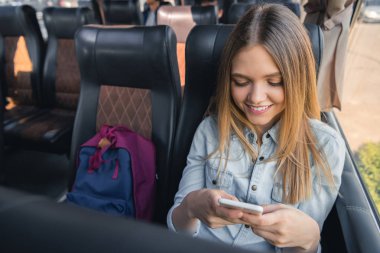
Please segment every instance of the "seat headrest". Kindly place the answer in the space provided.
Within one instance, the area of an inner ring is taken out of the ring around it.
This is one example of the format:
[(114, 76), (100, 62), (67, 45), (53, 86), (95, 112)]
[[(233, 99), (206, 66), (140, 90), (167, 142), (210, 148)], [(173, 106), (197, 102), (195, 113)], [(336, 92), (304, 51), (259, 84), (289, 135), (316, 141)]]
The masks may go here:
[(3, 36), (19, 36), (26, 35), (29, 26), (34, 25), (38, 26), (35, 9), (30, 6), (25, 5), (21, 6), (0, 6), (0, 34)]
[(192, 6), (191, 9), (192, 16), (194, 21), (197, 25), (203, 25), (216, 24), (217, 22), (217, 10), (215, 6)]
[[(81, 71), (82, 80), (106, 85), (123, 86), (155, 90), (160, 89), (167, 89), (167, 85), (175, 85), (179, 87), (178, 65), (176, 61), (176, 39), (173, 31), (167, 26), (141, 27), (105, 26), (87, 26), (80, 29), (76, 37), (76, 41), (77, 55)], [(123, 71), (120, 71), (120, 66), (123, 66)]]
[(74, 38), (76, 31), (83, 25), (97, 22), (93, 18), (92, 11), (87, 7), (71, 8), (49, 7), (43, 10), (44, 16), (44, 20), (49, 36), (52, 35), (58, 38), (63, 38), (70, 39)]
[(314, 56), (316, 64), (316, 70), (318, 74), (319, 67), (321, 63), (323, 50), (324, 44), (324, 40), (323, 33), (321, 29), (318, 25), (314, 24), (305, 23), (304, 26), (307, 29), (311, 43)]
[[(208, 59), (212, 60), (212, 62), (216, 62), (219, 58), (227, 39), (226, 35), (227, 37), (231, 32), (234, 26), (230, 25), (212, 25), (208, 26), (202, 26), (194, 28), (188, 38), (186, 50), (186, 55), (193, 55), (187, 58), (187, 71), (192, 73), (195, 71), (192, 69), (188, 69), (193, 66), (190, 61), (194, 59), (198, 62), (204, 62)], [(320, 65), (322, 57), (324, 43), (323, 34), (321, 29), (318, 25), (314, 24), (309, 24), (305, 23), (304, 26), (308, 32), (312, 47), (313, 53), (316, 62), (316, 66), (317, 72)], [(216, 55), (211, 56), (210, 57), (209, 52), (211, 52)], [(217, 39), (216, 36), (224, 36)], [(205, 67), (200, 66), (201, 69)], [(191, 52), (192, 49), (195, 52)], [(203, 60), (199, 60), (203, 58)]]
[(296, 16), (300, 18), (301, 14), (301, 7), (300, 3), (289, 2), (285, 2), (284, 4), (283, 2), (283, 5), (289, 8)]
[(103, 5), (107, 24), (131, 24), (138, 25), (142, 24), (142, 18), (139, 7), (139, 2), (136, 0), (113, 0), (111, 1), (103, 1)]
[[(219, 63), (222, 52), (226, 42), (229, 36), (234, 29), (234, 25), (206, 25), (195, 27), (191, 32), (186, 43), (186, 71), (193, 74), (185, 76), (191, 78), (198, 75), (202, 78), (210, 76), (213, 78), (211, 83), (215, 83)], [(194, 80), (189, 81), (189, 83), (195, 84)], [(186, 84), (188, 81), (186, 78)]]
[(217, 15), (215, 6), (163, 6), (158, 10), (157, 23), (160, 24), (168, 25), (173, 28), (176, 34), (178, 42), (185, 42), (188, 35), (190, 31), (195, 25), (217, 24)]
[[(261, 1), (255, 0), (241, 0), (237, 3), (233, 3), (230, 7), (227, 16), (227, 23), (230, 24), (236, 24), (238, 21), (244, 14), (249, 8), (256, 4), (262, 3)], [(274, 3), (283, 5), (290, 9), (296, 16), (300, 17), (301, 13), (301, 7), (299, 3), (295, 3), (288, 1), (271, 0), (262, 1), (265, 3)]]
[(236, 24), (238, 21), (244, 14), (252, 5), (251, 4), (243, 3), (235, 3), (231, 5), (227, 15), (227, 23), (230, 24)]

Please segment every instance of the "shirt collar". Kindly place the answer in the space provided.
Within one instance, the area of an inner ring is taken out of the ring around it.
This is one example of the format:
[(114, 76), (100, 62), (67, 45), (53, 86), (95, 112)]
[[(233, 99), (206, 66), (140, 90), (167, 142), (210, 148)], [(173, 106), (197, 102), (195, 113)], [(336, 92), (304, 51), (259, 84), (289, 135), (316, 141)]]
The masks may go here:
[(280, 128), (281, 123), (280, 121), (282, 120), (278, 120), (268, 131), (267, 133), (269, 134), (276, 144), (278, 144), (278, 139)]
[[(263, 136), (263, 140), (265, 140), (266, 135), (270, 134), (269, 135), (276, 144), (278, 144), (278, 138), (280, 127), (280, 120), (279, 120), (266, 132), (265, 132)], [(244, 129), (244, 134), (249, 141), (255, 143), (256, 143), (257, 139), (257, 134), (253, 132), (252, 132), (247, 128)]]

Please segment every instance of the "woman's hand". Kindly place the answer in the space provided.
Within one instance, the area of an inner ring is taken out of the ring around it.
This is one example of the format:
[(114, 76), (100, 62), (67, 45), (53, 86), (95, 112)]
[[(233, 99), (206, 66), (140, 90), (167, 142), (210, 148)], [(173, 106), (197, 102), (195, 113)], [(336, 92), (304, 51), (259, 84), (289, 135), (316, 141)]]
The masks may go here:
[(320, 232), (317, 222), (309, 216), (301, 211), (293, 207), (281, 204), (276, 204), (274, 205), (270, 205), (264, 206), (264, 211), (262, 216), (245, 213), (241, 219), (245, 223), (250, 225), (254, 233), (262, 237), (270, 243), (275, 246), (283, 248), (284, 247), (293, 247), (292, 252), (316, 252), (319, 244)]
[(173, 222), (177, 230), (178, 229), (188, 229), (194, 226), (196, 219), (198, 219), (211, 228), (219, 228), (230, 224), (243, 223), (240, 219), (243, 215), (243, 211), (239, 210), (226, 208), (219, 205), (218, 200), (221, 197), (233, 200), (237, 200), (237, 198), (221, 190), (206, 189), (202, 189), (191, 192), (186, 196), (181, 204), (173, 212)]

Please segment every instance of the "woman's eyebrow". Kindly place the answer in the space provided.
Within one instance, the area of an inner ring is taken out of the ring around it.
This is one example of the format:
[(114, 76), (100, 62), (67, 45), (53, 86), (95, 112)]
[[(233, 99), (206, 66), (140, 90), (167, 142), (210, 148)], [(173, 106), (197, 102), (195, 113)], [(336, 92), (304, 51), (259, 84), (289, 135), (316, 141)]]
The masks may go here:
[(234, 77), (239, 77), (247, 79), (249, 79), (249, 77), (239, 73), (232, 73), (231, 76)]
[[(282, 78), (282, 76), (280, 72), (273, 72), (275, 73), (268, 74), (263, 77), (268, 78), (278, 77)], [(249, 79), (249, 77), (240, 73), (231, 73), (231, 77), (239, 77)]]
[(274, 72), (276, 73), (272, 73), (265, 76), (265, 77), (269, 78), (267, 77), (281, 77), (282, 79), (282, 76), (280, 72)]

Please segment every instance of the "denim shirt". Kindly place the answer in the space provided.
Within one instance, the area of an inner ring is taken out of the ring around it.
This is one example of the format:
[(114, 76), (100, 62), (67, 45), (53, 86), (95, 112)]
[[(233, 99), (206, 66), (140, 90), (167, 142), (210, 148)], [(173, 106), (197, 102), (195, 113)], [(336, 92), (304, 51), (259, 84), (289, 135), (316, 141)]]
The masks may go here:
[[(218, 131), (215, 117), (207, 117), (200, 124), (195, 134), (187, 160), (187, 165), (183, 172), (178, 191), (175, 197), (174, 204), (168, 213), (167, 220), (169, 229), (176, 231), (172, 221), (172, 212), (182, 201), (188, 193), (204, 188), (215, 189), (220, 189), (236, 197), (241, 201), (259, 205), (281, 203), (283, 190), (281, 177), (275, 173), (277, 168), (275, 160), (265, 161), (275, 154), (278, 140), (279, 122), (263, 135), (261, 148), (258, 150), (256, 134), (246, 130), (245, 135), (249, 141), (258, 152), (258, 159), (254, 163), (245, 150), (236, 135), (231, 136), (229, 156), (227, 164), (224, 170), (224, 159), (222, 159), (221, 173), (217, 174), (220, 156), (215, 155), (206, 161), (206, 156), (215, 151), (218, 144)], [(305, 201), (292, 205), (310, 216), (318, 223), (321, 230), (323, 223), (330, 211), (338, 194), (337, 190), (340, 186), (345, 154), (345, 143), (338, 133), (327, 125), (317, 120), (309, 120), (311, 126), (319, 146), (327, 156), (327, 160), (334, 178), (335, 188), (330, 186), (321, 174), (321, 183), (315, 173), (316, 169), (311, 159), (313, 183), (312, 197)], [(247, 228), (241, 224), (229, 225), (222, 228), (212, 229), (199, 221), (194, 236), (215, 241), (223, 242), (231, 245), (261, 252), (282, 252), (282, 250), (273, 246), (252, 232), (251, 228)]]

